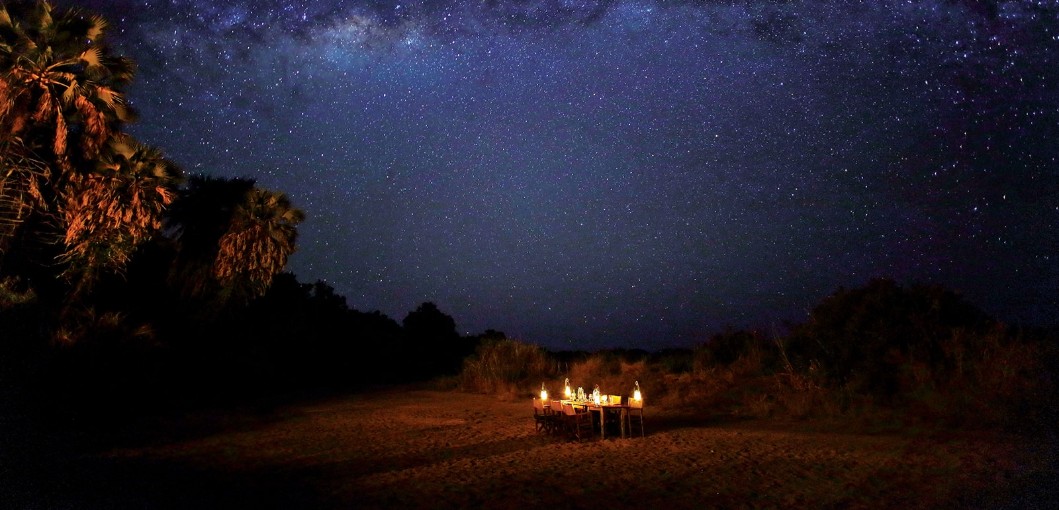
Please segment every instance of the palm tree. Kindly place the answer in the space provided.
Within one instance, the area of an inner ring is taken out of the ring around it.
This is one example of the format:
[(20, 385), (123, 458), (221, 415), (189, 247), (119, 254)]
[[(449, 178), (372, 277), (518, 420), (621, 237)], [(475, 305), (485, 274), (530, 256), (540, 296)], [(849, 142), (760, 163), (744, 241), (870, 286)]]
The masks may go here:
[(218, 283), (213, 275), (213, 262), (217, 258), (219, 240), (225, 233), (230, 223), (235, 209), (254, 186), (254, 181), (249, 179), (226, 179), (196, 175), (191, 176), (167, 215), (168, 229), (177, 246), (177, 254), (170, 276), (170, 284), (186, 298), (203, 298), (218, 291)]
[(76, 252), (87, 253), (86, 246), (75, 246), (86, 226), (64, 224), (67, 219), (88, 217), (83, 205), (70, 212), (63, 209), (79, 204), (73, 195), (101, 177), (93, 174), (103, 146), (134, 115), (126, 105), (122, 90), (133, 78), (134, 66), (130, 60), (111, 55), (102, 41), (107, 24), (102, 17), (76, 9), (54, 10), (48, 1), (24, 2), (0, 2), (0, 169), (0, 253), (6, 261), (5, 272), (39, 272), (38, 282), (53, 280), (56, 255), (72, 262)]
[(256, 187), (253, 179), (233, 179), (193, 176), (169, 215), (170, 225), (179, 250), (171, 280), (187, 297), (207, 298), (214, 294), (223, 304), (233, 300), (247, 300), (265, 293), (273, 277), (280, 272), (295, 249), (296, 225), (304, 219), (304, 214), (293, 207), (285, 195)]
[[(104, 17), (69, 8), (56, 14), (48, 1), (39, 1), (34, 3), (21, 2), (0, 6), (0, 75), (4, 84), (0, 89), (0, 125), (8, 136), (22, 136), (28, 146), (50, 153), (55, 164), (65, 171), (71, 170), (71, 157), (81, 160), (94, 158), (112, 133), (135, 115), (126, 105), (122, 89), (132, 81), (135, 67), (129, 58), (110, 56), (102, 41), (107, 24)], [(80, 152), (71, 151), (69, 142), (72, 136)]]
[(51, 175), (50, 168), (26, 145), (18, 134), (23, 131), (28, 119), (27, 106), (24, 101), (16, 102), (15, 90), (8, 82), (5, 76), (0, 75), (0, 258), (11, 250), (22, 227), (30, 216), (46, 208), (44, 192)]
[(304, 213), (294, 207), (284, 194), (254, 187), (246, 196), (233, 215), (229, 228), (218, 242), (218, 254), (214, 264), (214, 274), (224, 287), (243, 291), (238, 293), (250, 297), (260, 296), (268, 289), (274, 276), (283, 270), (289, 257), (296, 250), (297, 224), (304, 220)]
[(120, 272), (138, 246), (161, 231), (164, 209), (174, 201), (176, 188), (182, 176), (181, 170), (157, 149), (143, 144), (128, 135), (115, 135), (107, 142), (96, 163), (95, 171), (75, 174), (63, 198), (62, 217), (65, 228), (64, 244), (65, 250), (60, 259), (68, 263), (67, 275), (77, 280), (74, 295), (97, 279), (101, 272)]

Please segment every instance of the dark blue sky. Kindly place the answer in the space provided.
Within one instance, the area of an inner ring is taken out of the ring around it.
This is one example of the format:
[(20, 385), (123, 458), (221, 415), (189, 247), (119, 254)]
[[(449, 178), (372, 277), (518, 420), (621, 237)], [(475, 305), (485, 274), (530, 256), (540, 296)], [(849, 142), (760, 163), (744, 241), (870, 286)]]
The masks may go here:
[(286, 192), (307, 215), (290, 268), (303, 281), (325, 280), (360, 311), (380, 310), (398, 320), (423, 301), (434, 301), (468, 334), (491, 328), (554, 348), (688, 346), (727, 326), (763, 326), (804, 319), (809, 308), (840, 286), (859, 286), (872, 277), (944, 284), (1009, 322), (1055, 325), (1059, 314), (1059, 1), (627, 0), (250, 1), (179, 0), (140, 2), (81, 2), (112, 20), (111, 43), (141, 65), (131, 96), (143, 119), (130, 130), (192, 172), (256, 178), (261, 186)]

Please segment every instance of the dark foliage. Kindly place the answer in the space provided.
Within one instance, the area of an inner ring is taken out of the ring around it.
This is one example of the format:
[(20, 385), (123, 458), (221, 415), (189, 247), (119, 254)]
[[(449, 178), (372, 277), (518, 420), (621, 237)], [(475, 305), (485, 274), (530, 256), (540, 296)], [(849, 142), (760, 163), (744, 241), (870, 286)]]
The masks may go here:
[(212, 265), (218, 254), (220, 240), (233, 220), (237, 208), (254, 187), (256, 182), (251, 179), (224, 179), (205, 176), (192, 176), (178, 198), (170, 209), (167, 218), (167, 227), (177, 241), (179, 249), (170, 274), (171, 284), (187, 296), (202, 297), (210, 291), (217, 292), (217, 284), (212, 276)]
[(774, 355), (774, 344), (766, 341), (762, 334), (756, 331), (740, 330), (727, 330), (720, 333), (714, 334), (703, 347), (707, 360), (712, 363), (724, 366), (730, 365), (740, 358), (745, 356), (756, 350), (766, 350)]
[(693, 358), (693, 351), (690, 349), (663, 349), (652, 354), (649, 358), (649, 362), (660, 365), (667, 372), (673, 374), (688, 373), (692, 371), (694, 367)]
[(854, 390), (887, 397), (897, 394), (899, 367), (911, 361), (916, 361), (941, 368), (945, 361), (943, 343), (958, 332), (979, 333), (994, 327), (995, 321), (952, 291), (933, 285), (918, 285), (905, 288), (888, 279), (875, 279), (864, 287), (855, 289), (840, 289), (814, 308), (807, 323), (796, 328), (789, 342), (790, 358), (804, 371), (814, 360), (824, 368), (828, 382), (835, 385), (851, 383)]
[[(440, 375), (454, 375), (458, 373), (466, 357), (474, 353), (479, 341), (477, 337), (462, 338), (457, 332), (455, 321), (449, 316), (441, 312), (433, 302), (425, 302), (406, 316), (402, 322), (405, 334), (404, 361), (401, 365), (407, 367), (406, 377), (413, 379), (425, 379)], [(492, 332), (495, 337), (498, 332)]]

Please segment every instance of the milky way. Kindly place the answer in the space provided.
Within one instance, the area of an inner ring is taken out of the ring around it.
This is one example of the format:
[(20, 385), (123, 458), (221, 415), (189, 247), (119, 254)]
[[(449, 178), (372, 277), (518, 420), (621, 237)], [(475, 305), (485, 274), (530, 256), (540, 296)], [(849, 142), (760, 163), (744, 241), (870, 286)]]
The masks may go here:
[(622, 0), (274, 1), (82, 1), (111, 20), (111, 45), (140, 64), (140, 76), (129, 93), (143, 119), (129, 129), (193, 173), (254, 177), (262, 187), (284, 191), (307, 215), (290, 268), (303, 281), (325, 280), (359, 310), (379, 310), (399, 320), (423, 301), (434, 301), (468, 334), (491, 328), (551, 347), (678, 346), (698, 342), (724, 327), (767, 327), (805, 319), (807, 310), (836, 288), (862, 285), (874, 276), (947, 285), (1005, 321), (1055, 326), (1059, 307), (1059, 143), (1059, 1), (626, 1)]

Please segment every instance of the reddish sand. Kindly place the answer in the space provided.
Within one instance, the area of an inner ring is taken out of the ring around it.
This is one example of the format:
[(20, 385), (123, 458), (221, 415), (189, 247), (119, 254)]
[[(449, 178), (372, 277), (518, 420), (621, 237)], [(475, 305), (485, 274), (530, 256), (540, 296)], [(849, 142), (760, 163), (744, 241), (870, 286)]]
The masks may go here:
[(157, 494), (167, 501), (152, 501), (149, 487), (119, 502), (145, 503), (147, 507), (238, 504), (245, 495), (256, 495), (256, 505), (346, 508), (662, 508), (886, 508), (993, 507), (1019, 503), (1042, 479), (1050, 480), (1047, 453), (993, 434), (867, 434), (791, 431), (773, 422), (685, 416), (676, 410), (646, 408), (646, 438), (572, 441), (535, 433), (530, 399), (505, 402), (491, 396), (444, 392), (392, 391), (338, 398), (324, 402), (291, 406), (260, 416), (201, 416), (189, 418), (185, 426), (211, 419), (214, 431), (150, 446), (110, 450), (98, 460), (110, 466), (132, 463), (169, 480)]

